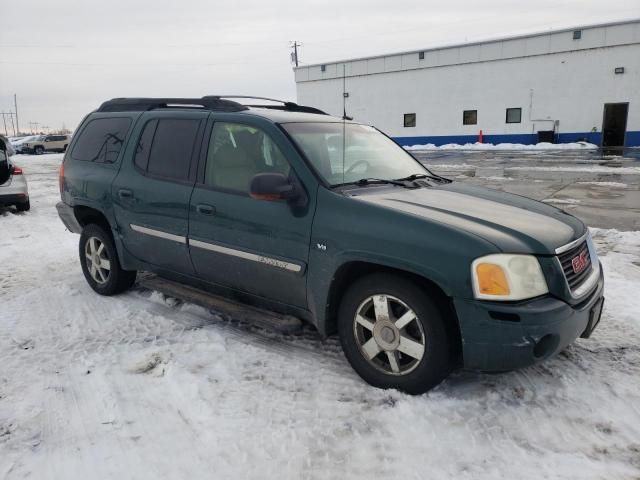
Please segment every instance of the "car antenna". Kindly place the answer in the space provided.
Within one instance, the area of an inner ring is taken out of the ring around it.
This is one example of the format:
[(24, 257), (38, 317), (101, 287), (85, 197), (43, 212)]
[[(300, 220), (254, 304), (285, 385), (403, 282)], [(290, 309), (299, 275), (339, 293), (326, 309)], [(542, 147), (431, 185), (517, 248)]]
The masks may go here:
[(346, 99), (348, 95), (346, 91), (346, 64), (343, 63), (343, 114), (342, 118), (343, 122), (343, 134), (342, 165), (342, 183), (345, 183), (345, 166), (346, 144), (346, 119), (352, 120), (346, 114)]

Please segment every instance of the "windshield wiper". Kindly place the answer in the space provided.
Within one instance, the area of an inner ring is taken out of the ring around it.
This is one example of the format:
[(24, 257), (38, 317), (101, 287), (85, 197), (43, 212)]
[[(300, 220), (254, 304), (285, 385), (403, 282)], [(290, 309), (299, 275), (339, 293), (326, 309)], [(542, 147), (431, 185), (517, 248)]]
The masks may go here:
[(396, 181), (412, 181), (420, 179), (428, 179), (433, 180), (439, 183), (446, 180), (446, 179), (443, 178), (438, 176), (429, 175), (421, 173), (417, 173), (419, 174), (413, 174), (406, 177), (405, 177), (394, 179)]
[(363, 186), (377, 184), (390, 184), (400, 186), (407, 188), (417, 188), (412, 185), (406, 182), (398, 180), (391, 180), (375, 178), (363, 178), (356, 181), (349, 182), (333, 185), (332, 188), (348, 185), (354, 185)]

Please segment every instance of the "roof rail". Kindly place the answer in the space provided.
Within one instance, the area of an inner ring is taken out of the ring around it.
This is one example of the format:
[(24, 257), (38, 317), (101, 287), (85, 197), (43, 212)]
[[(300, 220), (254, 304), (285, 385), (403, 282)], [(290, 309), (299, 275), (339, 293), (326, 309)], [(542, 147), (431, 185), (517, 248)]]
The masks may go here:
[(160, 108), (166, 108), (173, 105), (190, 106), (198, 106), (208, 110), (231, 112), (243, 111), (249, 108), (239, 103), (213, 96), (198, 98), (115, 98), (107, 101), (101, 104), (97, 111), (102, 112), (135, 111), (145, 111)]
[[(263, 100), (283, 104), (281, 105), (247, 104), (242, 104), (248, 107), (263, 108), (281, 110), (328, 115), (327, 113), (314, 107), (302, 105), (289, 101), (285, 101), (266, 97), (239, 95), (217, 95), (216, 98), (225, 99), (240, 99)], [(202, 97), (206, 99), (210, 97)]]
[[(146, 111), (161, 108), (167, 108), (173, 106), (195, 106), (214, 111), (237, 112), (246, 110), (250, 107), (271, 109), (327, 115), (325, 112), (314, 107), (299, 105), (293, 102), (279, 100), (266, 97), (259, 97), (240, 95), (212, 95), (199, 98), (116, 98), (106, 101), (98, 108), (97, 112)], [(256, 104), (244, 104), (228, 99), (241, 99), (264, 100), (281, 104), (282, 105)]]

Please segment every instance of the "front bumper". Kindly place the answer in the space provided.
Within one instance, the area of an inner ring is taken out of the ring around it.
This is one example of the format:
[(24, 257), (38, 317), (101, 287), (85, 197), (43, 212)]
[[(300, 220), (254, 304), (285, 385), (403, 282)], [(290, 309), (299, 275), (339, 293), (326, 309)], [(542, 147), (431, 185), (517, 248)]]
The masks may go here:
[(603, 301), (604, 283), (602, 268), (600, 268), (600, 276), (596, 287), (580, 304), (572, 306), (559, 299), (549, 296), (515, 304), (504, 304), (471, 300), (453, 299), (460, 325), (463, 347), (464, 368), (491, 372), (506, 371), (528, 366), (557, 354), (581, 335), (588, 335), (587, 327), (594, 328), (590, 323), (593, 309), (598, 313), (598, 303)]

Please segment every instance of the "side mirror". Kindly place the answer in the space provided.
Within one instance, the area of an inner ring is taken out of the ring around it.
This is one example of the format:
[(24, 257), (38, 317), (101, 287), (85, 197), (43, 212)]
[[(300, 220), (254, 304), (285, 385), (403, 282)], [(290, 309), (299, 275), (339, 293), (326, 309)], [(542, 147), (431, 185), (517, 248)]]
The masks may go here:
[(261, 173), (254, 176), (250, 183), (250, 196), (255, 199), (271, 201), (282, 200), (292, 201), (299, 197), (299, 193), (294, 184), (284, 174), (278, 173)]

